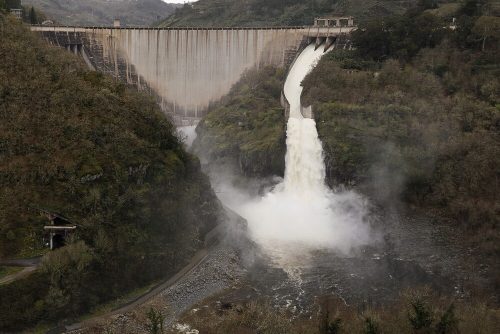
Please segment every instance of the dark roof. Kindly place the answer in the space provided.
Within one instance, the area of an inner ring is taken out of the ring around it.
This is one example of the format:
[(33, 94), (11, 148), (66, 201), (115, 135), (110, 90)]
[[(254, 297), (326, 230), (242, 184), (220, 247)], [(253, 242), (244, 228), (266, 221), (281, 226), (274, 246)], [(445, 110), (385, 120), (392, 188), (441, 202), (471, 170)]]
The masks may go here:
[(61, 223), (65, 222), (66, 223), (71, 224), (71, 223), (70, 219), (57, 212), (53, 211), (49, 209), (37, 207), (36, 209), (40, 212), (44, 214), (50, 215), (54, 217), (54, 221), (57, 221)]

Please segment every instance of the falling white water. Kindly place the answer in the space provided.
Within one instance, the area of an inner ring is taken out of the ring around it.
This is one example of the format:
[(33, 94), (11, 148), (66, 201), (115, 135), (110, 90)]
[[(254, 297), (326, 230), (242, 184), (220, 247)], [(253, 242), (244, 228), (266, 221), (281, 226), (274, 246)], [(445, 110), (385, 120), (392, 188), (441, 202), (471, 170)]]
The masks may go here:
[(196, 125), (193, 125), (189, 126), (182, 126), (177, 128), (177, 130), (181, 139), (184, 143), (188, 149), (191, 148), (192, 145), (197, 136), (196, 131)]
[(300, 97), (302, 91), (301, 82), (323, 54), (322, 46), (316, 50), (312, 44), (304, 50), (293, 65), (285, 84), (285, 94), (290, 104), (290, 115), (287, 127), (287, 147), (285, 176), (284, 181), (263, 197), (234, 203), (235, 196), (231, 195), (231, 191), (225, 190), (228, 195), (227, 202), (233, 200), (232, 207), (240, 214), (247, 219), (252, 237), (258, 243), (273, 257), (276, 263), (292, 274), (294, 269), (306, 259), (310, 250), (319, 249), (331, 249), (347, 254), (354, 248), (369, 242), (370, 234), (366, 222), (367, 213), (364, 200), (354, 192), (332, 192), (325, 184), (325, 170), (322, 147), (314, 120), (302, 117)]
[(315, 45), (310, 45), (300, 54), (289, 73), (284, 88), (284, 93), (290, 105), (290, 114), (287, 127), (287, 148), (285, 178), (284, 186), (286, 192), (300, 195), (304, 197), (308, 197), (312, 191), (314, 193), (326, 191), (324, 182), (325, 174), (322, 146), (318, 136), (315, 123), (313, 119), (303, 118), (301, 111), (301, 94), (303, 89), (301, 82), (325, 52), (323, 46), (315, 50)]

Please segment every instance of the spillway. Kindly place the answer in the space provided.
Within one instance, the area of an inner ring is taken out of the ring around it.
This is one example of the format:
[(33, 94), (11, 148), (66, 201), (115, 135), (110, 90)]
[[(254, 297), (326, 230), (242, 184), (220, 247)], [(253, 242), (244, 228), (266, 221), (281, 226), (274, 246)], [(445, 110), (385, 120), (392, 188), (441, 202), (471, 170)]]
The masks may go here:
[(323, 47), (315, 48), (314, 44), (306, 47), (296, 60), (290, 70), (285, 83), (284, 92), (290, 106), (290, 114), (287, 125), (287, 146), (285, 176), (283, 181), (262, 197), (248, 202), (235, 209), (249, 222), (249, 229), (254, 240), (270, 253), (281, 266), (285, 267), (290, 263), (295, 263), (299, 248), (301, 257), (308, 250), (321, 249), (331, 249), (348, 254), (352, 249), (369, 241), (369, 232), (363, 220), (366, 215), (366, 210), (363, 199), (353, 192), (334, 192), (326, 186), (322, 144), (319, 138), (314, 119), (302, 117), (301, 95), (302, 89), (301, 82), (324, 54)]
[(287, 126), (287, 146), (286, 165), (284, 186), (286, 191), (304, 195), (313, 192), (322, 192), (326, 191), (324, 183), (325, 173), (322, 146), (317, 133), (315, 121), (312, 119), (304, 118), (302, 114), (301, 95), (303, 89), (301, 82), (312, 68), (322, 56), (324, 54), (323, 47), (315, 49), (315, 45), (309, 45), (299, 56), (296, 60), (287, 77), (284, 88), (285, 95), (290, 105), (290, 114)]

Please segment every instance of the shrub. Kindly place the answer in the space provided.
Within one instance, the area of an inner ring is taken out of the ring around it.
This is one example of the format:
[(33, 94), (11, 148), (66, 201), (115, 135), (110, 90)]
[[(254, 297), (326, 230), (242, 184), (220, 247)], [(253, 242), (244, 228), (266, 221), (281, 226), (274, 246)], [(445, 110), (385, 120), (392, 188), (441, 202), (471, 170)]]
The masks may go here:
[(408, 314), (408, 318), (414, 330), (418, 330), (427, 329), (431, 327), (433, 320), (433, 316), (432, 312), (426, 303), (424, 303), (419, 297), (411, 303), (412, 310)]
[(147, 317), (149, 322), (147, 326), (148, 332), (148, 333), (153, 334), (163, 334), (164, 330), (163, 325), (165, 318), (161, 312), (161, 311), (150, 308), (148, 312), (147, 313)]

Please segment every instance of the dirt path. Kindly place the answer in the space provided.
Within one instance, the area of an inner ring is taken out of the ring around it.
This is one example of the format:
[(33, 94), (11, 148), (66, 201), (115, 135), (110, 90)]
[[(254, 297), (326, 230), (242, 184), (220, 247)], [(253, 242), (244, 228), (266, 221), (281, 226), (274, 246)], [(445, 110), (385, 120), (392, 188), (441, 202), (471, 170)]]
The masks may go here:
[(0, 285), (4, 284), (8, 284), (25, 277), (36, 271), (39, 266), (41, 261), (41, 257), (34, 257), (36, 258), (22, 259), (0, 260), (0, 266), (17, 267), (24, 267), (24, 269), (18, 272), (4, 277), (0, 279)]
[(84, 321), (70, 325), (60, 329), (61, 331), (52, 330), (46, 333), (54, 334), (58, 332), (62, 333), (65, 331), (71, 332), (81, 329), (89, 325), (119, 314), (124, 314), (145, 303), (168, 288), (174, 285), (200, 265), (207, 257), (209, 253), (209, 249), (205, 248), (199, 251), (194, 255), (189, 264), (172, 277), (154, 288), (145, 294), (130, 302), (114, 310), (103, 315), (94, 317)]
[(37, 268), (38, 267), (26, 267), (21, 271), (11, 275), (6, 276), (0, 279), (0, 285), (7, 284), (23, 278), (29, 275), (34, 272)]

